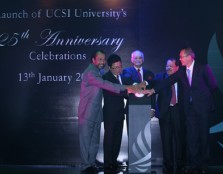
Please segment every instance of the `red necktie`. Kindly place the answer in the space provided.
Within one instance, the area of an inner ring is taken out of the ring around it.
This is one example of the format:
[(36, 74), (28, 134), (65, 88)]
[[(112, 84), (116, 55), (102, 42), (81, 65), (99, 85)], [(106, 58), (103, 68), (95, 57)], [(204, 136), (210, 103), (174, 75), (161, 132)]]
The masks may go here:
[(138, 75), (140, 80), (141, 83), (142, 81), (142, 77), (140, 71), (140, 69), (136, 70), (138, 71)]
[(176, 103), (176, 97), (175, 86), (173, 84), (171, 87), (172, 92), (172, 96), (171, 99), (170, 104), (174, 106)]

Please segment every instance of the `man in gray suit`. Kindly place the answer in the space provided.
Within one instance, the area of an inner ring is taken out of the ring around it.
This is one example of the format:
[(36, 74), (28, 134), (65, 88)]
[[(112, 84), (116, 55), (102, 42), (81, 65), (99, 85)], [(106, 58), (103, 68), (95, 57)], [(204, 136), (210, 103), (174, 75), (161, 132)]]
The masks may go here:
[(91, 58), (92, 62), (84, 71), (81, 85), (80, 100), (78, 111), (79, 138), (82, 164), (82, 173), (89, 173), (91, 174), (96, 173), (96, 166), (95, 162), (100, 140), (100, 133), (101, 123), (103, 118), (102, 109), (102, 103), (103, 89), (111, 91), (116, 93), (120, 93), (122, 91), (128, 90), (129, 93), (135, 92), (139, 92), (138, 89), (145, 88), (145, 84), (142, 84), (134, 86), (126, 86), (112, 83), (108, 81), (102, 79), (100, 72), (101, 69), (103, 69), (106, 63), (105, 54), (102, 50), (98, 50), (93, 53)]

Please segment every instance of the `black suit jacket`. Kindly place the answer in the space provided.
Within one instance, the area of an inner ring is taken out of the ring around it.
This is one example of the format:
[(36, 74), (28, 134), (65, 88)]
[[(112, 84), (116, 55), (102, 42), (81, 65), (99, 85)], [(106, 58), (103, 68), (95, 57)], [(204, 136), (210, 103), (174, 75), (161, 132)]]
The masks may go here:
[(192, 77), (192, 83), (190, 87), (187, 77), (185, 67), (179, 70), (168, 78), (157, 84), (154, 88), (156, 92), (158, 92), (162, 89), (166, 87), (170, 86), (176, 82), (179, 82), (182, 86), (183, 91), (184, 111), (187, 113), (190, 102), (190, 98), (192, 98), (192, 102), (195, 110), (198, 114), (203, 114), (209, 112), (214, 109), (213, 99), (212, 97), (212, 93), (217, 87), (216, 81), (210, 68), (208, 65), (201, 65), (196, 62), (195, 61)]
[[(167, 112), (169, 108), (172, 95), (171, 85), (159, 91), (158, 93), (156, 105), (156, 117), (160, 118), (167, 113)], [(181, 111), (180, 111), (182, 114), (182, 107), (183, 109), (182, 102), (182, 97), (183, 93), (182, 92), (182, 88), (181, 83), (177, 83), (177, 93), (179, 109), (180, 107)], [(157, 74), (155, 78), (155, 81), (158, 83), (169, 77), (167, 73), (165, 72), (163, 73)]]
[[(104, 101), (103, 112), (103, 117), (104, 121), (114, 121), (123, 120), (124, 118), (124, 97), (128, 96), (127, 95), (127, 91), (123, 92), (122, 92), (119, 94), (115, 93), (105, 90), (103, 90)], [(117, 78), (110, 72), (112, 71), (108, 71), (107, 73), (103, 75), (103, 79), (106, 80), (110, 81), (110, 82), (119, 84), (119, 82)]]

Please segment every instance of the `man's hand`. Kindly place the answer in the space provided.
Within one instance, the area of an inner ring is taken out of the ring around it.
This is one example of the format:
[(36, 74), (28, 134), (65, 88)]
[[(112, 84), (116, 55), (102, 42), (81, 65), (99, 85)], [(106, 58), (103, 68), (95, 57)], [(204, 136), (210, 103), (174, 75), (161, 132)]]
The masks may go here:
[(128, 91), (128, 93), (135, 93), (139, 92), (139, 90), (137, 86), (135, 85), (127, 85), (126, 88)]
[(144, 81), (138, 84), (136, 84), (137, 88), (140, 90), (141, 89), (142, 90), (146, 89), (146, 82)]
[(153, 109), (151, 108), (150, 112), (150, 116), (151, 118), (155, 117), (155, 109)]
[(144, 82), (141, 83), (133, 85), (127, 85), (126, 88), (128, 91), (128, 93), (143, 93), (143, 92), (146, 87), (146, 83)]
[(150, 96), (154, 94), (155, 92), (155, 90), (154, 89), (150, 89), (148, 90), (144, 90), (143, 93), (144, 94), (146, 95), (147, 93), (147, 96)]

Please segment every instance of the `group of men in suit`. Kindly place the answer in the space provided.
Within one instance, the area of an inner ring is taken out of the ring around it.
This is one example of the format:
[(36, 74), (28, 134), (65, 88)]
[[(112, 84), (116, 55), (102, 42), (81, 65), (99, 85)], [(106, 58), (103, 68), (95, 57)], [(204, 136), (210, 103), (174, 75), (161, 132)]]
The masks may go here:
[[(213, 95), (212, 95), (217, 87), (216, 81), (212, 72), (209, 66), (200, 64), (195, 60), (195, 53), (191, 48), (187, 47), (182, 49), (179, 55), (182, 66), (178, 71), (171, 75), (169, 77), (154, 85), (153, 89), (148, 90), (148, 95), (159, 93), (172, 85), (177, 82), (179, 87), (180, 93), (181, 98), (178, 98), (179, 104), (181, 103), (184, 116), (184, 120), (186, 131), (186, 139), (185, 143), (186, 147), (186, 162), (187, 170), (184, 170), (184, 173), (197, 174), (206, 174), (208, 171), (209, 149), (209, 123), (208, 121), (211, 114), (214, 109)], [(167, 167), (167, 171), (172, 169)]]
[[(106, 63), (105, 52), (101, 50), (96, 50), (91, 57), (91, 61), (92, 61), (83, 73), (80, 95), (80, 101), (78, 109), (78, 119), (79, 137), (80, 149), (82, 165), (82, 173), (93, 174), (97, 172), (96, 158), (99, 146), (100, 139), (100, 135), (101, 123), (103, 121), (102, 100), (103, 93), (103, 89), (115, 93), (119, 94), (125, 92), (131, 93), (135, 93), (140, 91), (147, 86), (143, 83), (136, 85), (124, 85), (111, 82), (103, 79), (100, 72), (104, 67)], [(114, 67), (118, 69), (121, 67)], [(119, 128), (121, 130), (121, 124)], [(110, 144), (109, 147), (113, 147)], [(117, 65), (120, 66), (120, 64)]]
[[(201, 174), (207, 173), (208, 161), (209, 154), (208, 139), (209, 130), (208, 123), (208, 119), (214, 107), (211, 93), (214, 91), (217, 85), (214, 77), (208, 65), (201, 65), (195, 62), (195, 54), (191, 48), (185, 48), (180, 51), (180, 61), (173, 58), (168, 58), (166, 66), (166, 73), (155, 76), (152, 72), (143, 68), (144, 56), (142, 52), (138, 50), (134, 51), (131, 55), (131, 61), (133, 66), (122, 70), (122, 63), (121, 59), (118, 55), (112, 54), (108, 59), (108, 63), (109, 71), (102, 77), (99, 72), (105, 65), (105, 55), (102, 51), (92, 56), (92, 62), (83, 74), (81, 89), (81, 95), (78, 113), (79, 119), (79, 130), (80, 148), (83, 165), (83, 171), (89, 173), (95, 170), (95, 164), (96, 156), (99, 144), (101, 120), (104, 120), (104, 126), (105, 130), (104, 139), (104, 168), (110, 172), (116, 172), (118, 167), (117, 160), (120, 150), (122, 135), (124, 116), (126, 114), (128, 123), (128, 111), (124, 106), (124, 99), (127, 95), (126, 88), (130, 92), (146, 94), (151, 97), (152, 110), (156, 110), (156, 115), (159, 120), (163, 150), (164, 174), (180, 173)], [(101, 107), (102, 95), (103, 88), (104, 100), (103, 112)], [(142, 92), (139, 88), (145, 88), (150, 87)], [(135, 86), (130, 86), (134, 83), (140, 84)], [(157, 94), (157, 103), (155, 95)], [(188, 70), (191, 74), (187, 74)], [(127, 101), (127, 107), (128, 109), (128, 99)], [(182, 138), (186, 135), (186, 139)], [(181, 67), (178, 62), (181, 62)]]
[[(124, 118), (126, 113), (127, 124), (128, 122), (128, 104), (129, 106), (128, 97), (126, 94), (117, 94), (113, 92), (107, 90), (103, 90), (104, 98), (103, 114), (104, 122), (104, 130), (105, 128), (104, 137), (104, 141), (103, 145), (104, 151), (104, 167), (105, 171), (112, 172), (116, 172), (119, 168), (117, 161), (118, 155), (119, 155), (122, 137)], [(122, 69), (122, 61), (119, 55), (113, 54), (108, 57), (107, 62), (109, 70), (103, 77), (104, 80), (107, 80), (113, 83), (131, 85), (135, 83), (139, 84), (145, 82), (147, 89), (149, 85), (149, 81), (153, 79), (155, 75), (151, 71), (147, 70), (142, 67), (144, 60), (144, 56), (142, 52), (136, 49), (131, 55), (131, 61), (134, 66)], [(124, 98), (128, 99), (125, 107)], [(128, 123), (127, 125), (127, 133), (128, 131)], [(153, 110), (155, 106), (153, 105)]]

